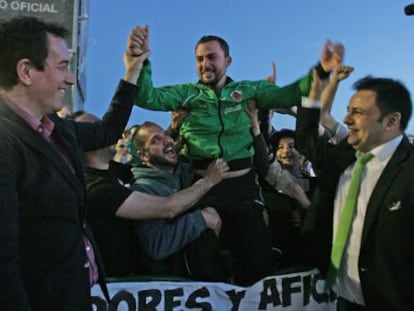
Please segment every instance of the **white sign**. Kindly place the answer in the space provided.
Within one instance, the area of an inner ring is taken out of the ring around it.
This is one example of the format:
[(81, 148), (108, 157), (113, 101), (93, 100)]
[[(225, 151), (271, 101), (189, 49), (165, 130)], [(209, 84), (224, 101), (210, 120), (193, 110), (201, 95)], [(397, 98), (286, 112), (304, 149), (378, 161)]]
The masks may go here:
[(335, 309), (335, 304), (330, 296), (324, 292), (324, 281), (316, 268), (308, 271), (267, 277), (247, 288), (224, 283), (161, 281), (137, 282), (112, 282), (108, 284), (112, 303), (111, 307), (106, 302), (98, 284), (92, 288), (92, 305), (94, 311), (122, 311), (191, 310), (201, 310), (205, 311), (216, 310), (242, 311), (263, 310), (298, 311), (327, 311)]

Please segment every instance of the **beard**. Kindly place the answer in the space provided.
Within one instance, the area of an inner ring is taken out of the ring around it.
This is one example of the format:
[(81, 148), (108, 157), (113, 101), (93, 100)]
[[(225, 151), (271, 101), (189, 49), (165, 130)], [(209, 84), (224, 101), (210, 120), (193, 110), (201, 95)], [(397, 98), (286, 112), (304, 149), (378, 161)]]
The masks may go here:
[(177, 155), (172, 159), (167, 158), (167, 157), (154, 154), (149, 154), (148, 157), (149, 157), (148, 162), (152, 164), (153, 166), (158, 167), (174, 168), (177, 164), (178, 163), (178, 159)]
[(223, 78), (224, 74), (225, 73), (215, 70), (211, 70), (207, 72), (209, 75), (214, 75), (213, 79), (205, 80), (203, 77), (205, 73), (201, 74), (200, 75), (200, 79), (203, 84), (211, 87), (215, 87), (219, 81)]
[(212, 80), (207, 80), (201, 79), (202, 83), (207, 86), (214, 87), (215, 87), (219, 80), (216, 77)]

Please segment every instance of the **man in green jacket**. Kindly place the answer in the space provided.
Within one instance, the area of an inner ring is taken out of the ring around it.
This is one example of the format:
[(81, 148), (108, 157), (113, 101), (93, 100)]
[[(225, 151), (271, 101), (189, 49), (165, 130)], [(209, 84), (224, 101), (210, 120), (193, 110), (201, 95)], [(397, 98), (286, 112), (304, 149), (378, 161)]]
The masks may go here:
[[(311, 73), (291, 84), (281, 88), (264, 80), (256, 81), (234, 81), (225, 74), (232, 61), (227, 42), (218, 36), (204, 36), (197, 42), (195, 50), (197, 71), (199, 76), (199, 82), (157, 88), (153, 87), (150, 62), (146, 59), (138, 81), (140, 88), (136, 100), (136, 105), (150, 110), (173, 111), (182, 108), (189, 110), (189, 114), (183, 121), (180, 128), (180, 134), (183, 144), (182, 153), (191, 159), (196, 174), (203, 175), (208, 164), (214, 159), (222, 158), (229, 163), (231, 177), (210, 191), (210, 195), (217, 199), (219, 206), (218, 210), (223, 221), (223, 229), (230, 241), (230, 245), (240, 264), (240, 275), (235, 277), (242, 284), (251, 284), (267, 274), (271, 268), (270, 243), (266, 226), (263, 220), (260, 190), (252, 164), (254, 149), (252, 143), (253, 139), (250, 133), (250, 121), (245, 111), (248, 107), (248, 99), (255, 99), (258, 109), (286, 108), (296, 105), (301, 102), (301, 97), (308, 94), (312, 80)], [(335, 66), (343, 60), (343, 46), (328, 41), (324, 47), (320, 61), (315, 68), (321, 78), (326, 78)], [(139, 26), (132, 30), (129, 40), (130, 53), (138, 56), (148, 51), (149, 26)]]

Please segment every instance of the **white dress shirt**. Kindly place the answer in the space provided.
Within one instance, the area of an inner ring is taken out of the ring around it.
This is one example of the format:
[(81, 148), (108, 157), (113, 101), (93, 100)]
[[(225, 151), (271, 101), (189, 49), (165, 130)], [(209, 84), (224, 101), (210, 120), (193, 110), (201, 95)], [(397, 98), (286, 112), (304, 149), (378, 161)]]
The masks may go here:
[[(357, 204), (348, 242), (344, 252), (343, 257), (336, 284), (333, 288), (339, 296), (349, 301), (362, 305), (364, 305), (364, 301), (360, 284), (358, 264), (362, 235), (366, 211), (373, 190), (385, 167), (402, 140), (402, 134), (388, 142), (377, 147), (370, 151), (374, 156), (367, 164), (362, 175), (361, 185), (357, 201)], [(355, 163), (352, 163), (342, 174), (340, 178), (335, 198), (334, 207), (334, 220), (333, 218), (334, 240), (337, 230), (340, 216), (342, 212), (350, 183), (352, 170)], [(355, 156), (359, 157), (359, 151)]]

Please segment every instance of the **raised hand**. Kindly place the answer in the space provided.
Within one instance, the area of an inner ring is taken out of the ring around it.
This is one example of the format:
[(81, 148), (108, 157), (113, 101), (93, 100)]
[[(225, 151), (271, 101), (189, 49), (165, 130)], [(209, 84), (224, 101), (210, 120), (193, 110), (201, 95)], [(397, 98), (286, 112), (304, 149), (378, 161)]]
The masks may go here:
[(135, 27), (131, 32), (128, 39), (126, 50), (124, 54), (124, 63), (126, 71), (125, 75), (124, 80), (136, 84), (144, 62), (150, 55), (150, 51), (148, 47), (148, 26), (141, 26), (139, 27)]
[(171, 122), (170, 126), (171, 130), (176, 131), (178, 131), (182, 123), (182, 122), (185, 118), (190, 112), (189, 110), (182, 108), (175, 111), (171, 111), (170, 113), (171, 117)]
[(132, 30), (128, 39), (128, 43), (127, 50), (130, 55), (135, 56), (139, 56), (148, 51), (149, 51), (149, 28), (146, 24), (145, 26), (138, 26), (132, 29)]
[(345, 79), (353, 72), (354, 68), (350, 66), (340, 65), (334, 68), (336, 69), (333, 70), (331, 79), (334, 81), (340, 81)]
[(266, 77), (265, 80), (266, 80), (271, 83), (274, 84), (276, 84), (276, 67), (275, 62), (272, 62), (272, 75)]
[(332, 72), (334, 68), (341, 64), (344, 58), (345, 54), (345, 47), (340, 43), (334, 43), (330, 40), (326, 40), (325, 45), (324, 45), (320, 59), (320, 62), (323, 68), (326, 72)]

